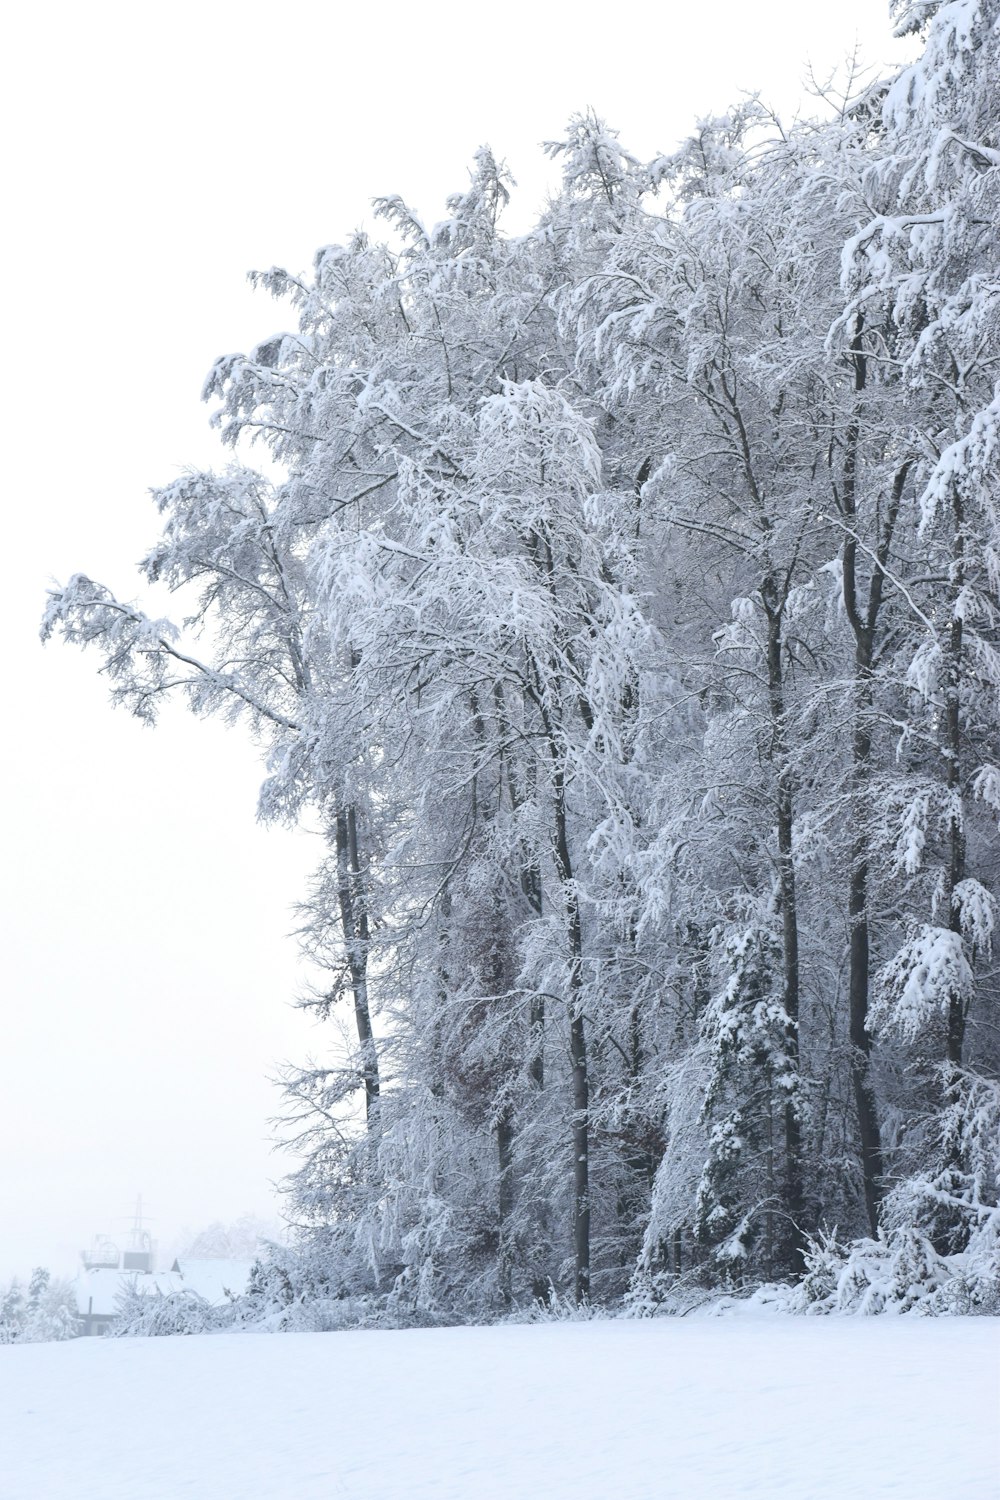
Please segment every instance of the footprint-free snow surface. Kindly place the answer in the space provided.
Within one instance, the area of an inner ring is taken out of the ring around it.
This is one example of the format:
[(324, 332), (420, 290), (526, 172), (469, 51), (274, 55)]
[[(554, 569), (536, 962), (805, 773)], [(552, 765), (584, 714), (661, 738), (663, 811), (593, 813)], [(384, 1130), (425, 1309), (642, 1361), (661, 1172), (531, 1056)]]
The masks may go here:
[(998, 1493), (998, 1324), (992, 1319), (790, 1318), (773, 1316), (322, 1334), (228, 1335), (0, 1346), (0, 1495), (6, 1500), (361, 1500), (777, 1500), (987, 1500)]

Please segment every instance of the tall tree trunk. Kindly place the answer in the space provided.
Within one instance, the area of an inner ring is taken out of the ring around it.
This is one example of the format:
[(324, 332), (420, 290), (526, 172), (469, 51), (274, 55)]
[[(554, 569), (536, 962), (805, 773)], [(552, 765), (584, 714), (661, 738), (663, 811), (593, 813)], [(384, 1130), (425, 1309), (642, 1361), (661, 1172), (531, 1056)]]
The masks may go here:
[(870, 937), (868, 907), (869, 869), (869, 787), (871, 771), (871, 743), (870, 716), (873, 704), (873, 692), (868, 649), (858, 640), (854, 697), (855, 724), (852, 740), (851, 802), (853, 830), (848, 900), (849, 934), (849, 1028), (852, 1080), (858, 1122), (865, 1207), (871, 1234), (877, 1236), (883, 1162), (880, 1129), (870, 1071), (871, 1037), (867, 1027), (870, 979)]
[[(529, 1076), (538, 1091), (545, 1086), (545, 999), (542, 995), (531, 995), (529, 1017), (531, 1052), (528, 1069)], [(533, 917), (541, 917), (543, 909), (543, 895), (541, 873), (537, 861), (534, 857), (528, 862), (520, 865), (520, 888)]]
[(337, 810), (335, 817), (335, 842), (338, 876), (338, 901), (350, 976), (365, 1092), (366, 1118), (369, 1129), (375, 1126), (380, 1087), (378, 1058), (370, 1014), (367, 973), (370, 941), (369, 922), (360, 857), (356, 815), (353, 807)]
[[(953, 488), (952, 502), (955, 531), (952, 565), (953, 590), (952, 617), (948, 635), (948, 655), (945, 700), (945, 739), (946, 783), (950, 800), (946, 878), (950, 929), (961, 937), (961, 914), (955, 891), (965, 877), (966, 847), (962, 801), (961, 677), (963, 642), (963, 622), (958, 607), (958, 597), (965, 584), (964, 515), (961, 496), (956, 484)], [(966, 997), (958, 992), (950, 995), (947, 1022), (947, 1061), (955, 1068), (962, 1067), (966, 1020)]]
[[(767, 583), (762, 591), (767, 619), (767, 665), (772, 737), (772, 756), (776, 766), (776, 822), (783, 958), (783, 1001), (788, 1023), (784, 1049), (797, 1076), (799, 1068), (800, 966), (797, 894), (793, 849), (794, 815), (794, 779), (788, 751), (782, 656), (782, 604)], [(797, 1099), (787, 1099), (783, 1111), (785, 1166), (784, 1199), (789, 1222), (787, 1249), (793, 1272), (804, 1269), (802, 1133)]]
[[(625, 1137), (624, 1165), (627, 1177), (618, 1196), (617, 1209), (621, 1233), (621, 1263), (625, 1265), (635, 1260), (635, 1246), (628, 1243), (637, 1221), (648, 1222), (652, 1184), (655, 1173), (656, 1159), (649, 1119), (640, 1102), (643, 1096), (643, 1070), (645, 1062), (642, 1029), (642, 1008), (637, 1000), (629, 1006), (625, 1045), (619, 1048), (626, 1066), (631, 1103), (623, 1118)], [(637, 944), (637, 924), (633, 915), (628, 924), (628, 956), (634, 957)], [(619, 954), (619, 967), (624, 957)]]
[(557, 764), (554, 775), (555, 860), (566, 915), (570, 962), (568, 1008), (569, 1012), (573, 1118), (572, 1129), (574, 1219), (575, 1299), (580, 1305), (590, 1299), (589, 1117), (589, 1087), (586, 1033), (582, 1004), (583, 973), (582, 930), (579, 901), (574, 884), (567, 829), (564, 772)]
[[(514, 1160), (515, 1118), (509, 1085), (518, 1070), (506, 1045), (497, 1061), (496, 1076), (500, 1092), (495, 1129), (497, 1145), (498, 1283), (505, 1306), (511, 1306), (514, 1255), (510, 1232), (515, 1202)], [(504, 1004), (511, 988), (509, 949), (506, 939), (508, 924), (499, 888), (494, 887), (491, 900), (490, 929), (485, 935), (490, 944), (488, 971), (491, 1002)], [(474, 734), (481, 762), (487, 762), (487, 730), (477, 690), (473, 689), (469, 696)], [(486, 827), (492, 822), (496, 799), (490, 797), (479, 811), (478, 776), (473, 780), (473, 819), (480, 818)], [(494, 703), (500, 724), (505, 724), (502, 691), (498, 683), (494, 689)], [(498, 758), (498, 776), (502, 785), (504, 763), (502, 749)], [(524, 890), (526, 871), (521, 870), (521, 885)]]
[[(365, 876), (361, 862), (356, 809), (352, 803), (337, 808), (334, 821), (337, 868), (338, 903), (351, 983), (365, 1094), (366, 1122), (369, 1131), (373, 1130), (377, 1121), (380, 1086), (378, 1054), (372, 1025), (368, 989), (368, 967), (370, 947), (370, 931)], [(361, 654), (350, 644), (347, 649), (347, 663), (352, 674), (359, 670)]]
[(871, 960), (869, 907), (872, 746), (872, 717), (874, 709), (873, 656), (887, 563), (910, 461), (898, 468), (881, 532), (878, 536), (866, 604), (860, 602), (857, 576), (858, 524), (857, 492), (860, 433), (858, 406), (866, 385), (867, 365), (863, 344), (864, 321), (858, 316), (851, 345), (856, 406), (846, 432), (842, 492), (838, 499), (846, 525), (842, 559), (842, 582), (845, 610), (855, 641), (850, 799), (852, 828), (848, 898), (849, 940), (849, 1028), (852, 1082), (857, 1115), (866, 1216), (873, 1236), (877, 1234), (884, 1165), (877, 1108), (871, 1078), (871, 1039), (868, 1029)]
[[(586, 1033), (582, 1001), (583, 979), (582, 926), (579, 901), (574, 882), (567, 827), (565, 770), (555, 726), (547, 708), (543, 679), (558, 680), (559, 666), (553, 659), (541, 673), (537, 662), (532, 662), (536, 703), (545, 731), (553, 777), (554, 857), (566, 921), (570, 964), (567, 1003), (569, 1022), (573, 1117), (572, 1127), (575, 1285), (575, 1300), (580, 1305), (590, 1299), (589, 1107), (589, 1083)], [(554, 606), (557, 601), (555, 566), (550, 537), (534, 529), (527, 538), (531, 558), (545, 582)], [(582, 691), (578, 694), (578, 708), (589, 730), (592, 726), (589, 707)], [(540, 464), (539, 485), (546, 485), (545, 463)], [(572, 662), (572, 651), (568, 642), (563, 642), (565, 654)]]
[[(545, 999), (534, 994), (530, 999), (529, 1022), (532, 1049), (528, 1069), (530, 1078), (539, 1090), (544, 1086), (544, 1053)], [(540, 917), (543, 909), (543, 896), (541, 872), (536, 854), (521, 849), (519, 863), (519, 885), (532, 917)], [(534, 764), (529, 762), (525, 771), (525, 782), (523, 786), (515, 768), (501, 752), (501, 769), (506, 772), (512, 810), (517, 811), (534, 793)], [(502, 685), (497, 682), (494, 686), (494, 706), (498, 724), (503, 728), (505, 738), (510, 737), (510, 724), (505, 705)]]
[(513, 1216), (515, 1200), (513, 1162), (514, 1126), (511, 1112), (508, 1107), (502, 1112), (496, 1127), (499, 1178), (498, 1187), (498, 1282), (504, 1305), (510, 1307), (512, 1300), (513, 1250), (510, 1235), (510, 1227)]
[[(515, 1204), (514, 1152), (515, 1124), (513, 1104), (508, 1084), (517, 1070), (510, 1055), (502, 1055), (499, 1060), (500, 1098), (495, 1127), (497, 1150), (498, 1187), (497, 1198), (498, 1224), (498, 1284), (505, 1307), (511, 1306), (514, 1260), (514, 1248), (511, 1233)], [(503, 919), (498, 902), (495, 908), (496, 936), (493, 946), (491, 969), (491, 986), (494, 999), (502, 1002), (509, 989), (509, 976), (504, 958), (504, 946), (499, 936)]]

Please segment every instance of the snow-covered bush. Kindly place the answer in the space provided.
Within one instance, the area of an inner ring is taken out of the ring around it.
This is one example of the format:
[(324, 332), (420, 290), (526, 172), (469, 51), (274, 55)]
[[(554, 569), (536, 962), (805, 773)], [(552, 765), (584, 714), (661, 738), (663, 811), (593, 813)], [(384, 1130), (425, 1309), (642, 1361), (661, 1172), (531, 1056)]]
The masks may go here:
[(108, 1332), (115, 1337), (151, 1337), (199, 1334), (232, 1327), (235, 1320), (236, 1303), (215, 1307), (193, 1290), (181, 1290), (167, 1293), (142, 1291), (133, 1283), (126, 1283), (116, 1299), (116, 1318)]
[(925, 1234), (911, 1227), (895, 1229), (879, 1240), (864, 1239), (842, 1246), (832, 1236), (811, 1242), (806, 1250), (807, 1270), (801, 1282), (787, 1293), (788, 1311), (815, 1314), (837, 1313), (878, 1314), (1000, 1314), (1000, 1221), (994, 1220), (988, 1234), (968, 1253), (942, 1257)]
[(612, 1316), (607, 1309), (592, 1302), (580, 1303), (565, 1294), (561, 1295), (551, 1286), (547, 1300), (535, 1299), (524, 1308), (513, 1312), (508, 1321), (520, 1323), (576, 1322), (602, 1320)]

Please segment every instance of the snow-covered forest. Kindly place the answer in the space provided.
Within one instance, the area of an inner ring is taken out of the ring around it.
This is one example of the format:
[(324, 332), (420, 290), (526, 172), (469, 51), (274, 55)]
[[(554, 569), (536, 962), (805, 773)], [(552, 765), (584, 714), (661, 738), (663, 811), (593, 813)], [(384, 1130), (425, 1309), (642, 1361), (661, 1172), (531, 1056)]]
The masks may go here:
[(1000, 0), (917, 0), (899, 6), (899, 31), (923, 36), (921, 56), (894, 77), (818, 96), (814, 118), (783, 122), (755, 98), (698, 125), (675, 154), (643, 162), (594, 114), (579, 114), (549, 146), (563, 182), (529, 233), (504, 233), (510, 174), (486, 147), (433, 227), (395, 197), (376, 200), (385, 234), (320, 248), (308, 278), (273, 268), (254, 277), (281, 302), (287, 329), (215, 364), (204, 387), (223, 441), (264, 463), (189, 475), (155, 494), (163, 525), (141, 574), (178, 592), (182, 621), (159, 620), (79, 574), (51, 596), (44, 631), (97, 651), (118, 703), (150, 722), (168, 697), (247, 727), (267, 760), (260, 815), (319, 827), (327, 850), (298, 913), (303, 947), (323, 981), (303, 1002), (323, 1025), (317, 1058), (284, 1075), (282, 1113), (297, 1165), (285, 1185), (295, 1242), (261, 1263), (244, 1314), (300, 1327), (490, 1319), (539, 1302), (668, 1311), (706, 1293), (783, 1282), (798, 1309), (1000, 1310), (997, 878), (1000, 871)]

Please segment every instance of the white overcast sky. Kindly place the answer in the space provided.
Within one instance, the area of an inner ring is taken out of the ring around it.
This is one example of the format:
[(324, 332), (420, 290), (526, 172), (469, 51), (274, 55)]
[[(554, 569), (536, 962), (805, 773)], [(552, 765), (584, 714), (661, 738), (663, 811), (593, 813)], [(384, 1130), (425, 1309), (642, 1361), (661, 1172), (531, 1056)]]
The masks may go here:
[(247, 288), (244, 272), (276, 263), (302, 270), (318, 245), (341, 239), (366, 218), (371, 196), (398, 191), (430, 220), (443, 216), (444, 195), (464, 185), (473, 149), (486, 142), (507, 159), (522, 188), (513, 227), (524, 227), (551, 177), (537, 144), (558, 135), (571, 112), (593, 105), (637, 155), (672, 149), (695, 120), (755, 88), (788, 113), (799, 107), (808, 64), (825, 75), (857, 42), (869, 63), (898, 60), (883, 0), (615, 4), (522, 0), (481, 7), (442, 0), (406, 5), (199, 0), (158, 7), (92, 2), (18, 5), (5, 24), (1, 119), (5, 149), (2, 354), (6, 572), (3, 607), (3, 954), (0, 1026), (0, 1279), (42, 1263), (66, 1272), (95, 1232), (117, 1233), (141, 1191), (162, 1243), (214, 1219), (276, 1212), (270, 1184), (284, 1170), (268, 1135), (278, 1096), (266, 1079), (278, 1060), (322, 1053), (327, 1040), (289, 1005), (304, 980), (297, 967), (291, 907), (317, 850), (309, 835), (261, 829), (253, 821), (259, 768), (239, 735), (176, 715), (152, 733), (111, 708), (94, 659), (36, 640), (46, 583), (85, 570), (128, 598), (140, 592), (133, 565), (157, 534), (147, 490), (186, 466), (225, 462), (197, 396), (215, 356), (252, 345), (287, 322), (283, 309)]

